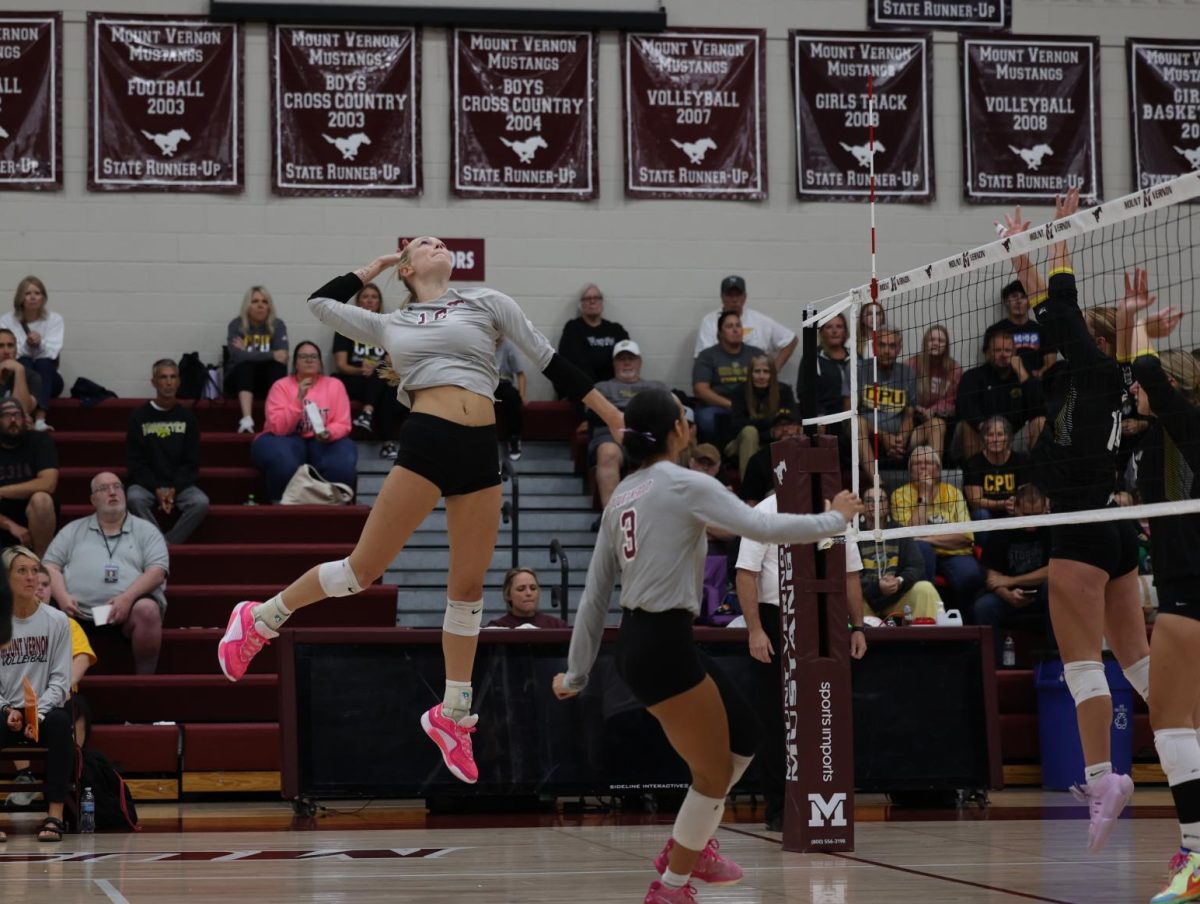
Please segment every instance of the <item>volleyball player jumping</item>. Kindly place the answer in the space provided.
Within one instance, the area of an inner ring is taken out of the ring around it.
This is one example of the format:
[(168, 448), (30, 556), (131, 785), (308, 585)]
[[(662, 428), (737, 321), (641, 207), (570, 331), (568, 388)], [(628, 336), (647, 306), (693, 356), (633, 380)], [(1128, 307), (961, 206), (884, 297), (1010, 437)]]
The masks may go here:
[[(752, 709), (715, 663), (694, 646), (691, 627), (699, 609), (708, 525), (764, 542), (787, 544), (815, 541), (839, 533), (862, 507), (857, 497), (844, 490), (833, 499), (831, 511), (817, 515), (771, 514), (748, 507), (709, 476), (673, 464), (690, 439), (682, 404), (666, 390), (646, 390), (634, 397), (625, 410), (625, 447), (637, 468), (617, 486), (604, 512), (571, 642), (567, 672), (555, 676), (552, 689), (561, 700), (583, 689), (598, 652), (614, 581), (620, 574), (622, 619), (615, 652), (617, 670), (637, 699), (659, 720), (670, 743), (688, 765), (693, 780), (676, 818), (672, 836), (654, 863), (662, 879), (651, 884), (644, 904), (670, 904), (695, 901), (689, 877), (716, 884), (730, 884), (742, 878), (742, 868), (720, 856), (714, 834), (722, 818), (726, 794), (752, 761), (762, 730)], [(851, 654), (860, 659), (866, 647), (862, 633), (851, 632)], [(863, 614), (851, 611), (852, 624), (861, 629)]]
[[(1138, 555), (1136, 530), (1128, 520), (1116, 520), (1053, 526), (1049, 574), (1049, 607), (1055, 635), (1064, 663), (1064, 680), (1074, 699), (1084, 758), (1086, 783), (1072, 791), (1089, 805), (1089, 853), (1101, 850), (1134, 791), (1131, 777), (1112, 772), (1110, 745), (1112, 702), (1101, 658), (1101, 646), (1106, 638), (1130, 683), (1144, 699), (1148, 697), (1150, 661), (1137, 575)], [(1033, 451), (1035, 482), (1050, 500), (1053, 512), (1079, 512), (1106, 508), (1116, 487), (1116, 453), (1121, 433), (1120, 415), (1125, 388), (1118, 362), (1099, 349), (1083, 318), (1066, 241), (1059, 241), (1052, 249), (1046, 282), (1025, 254), (1012, 263), (1034, 306), (1045, 351), (1059, 353), (1059, 360), (1042, 375), (1048, 421)], [(1077, 189), (1056, 200), (1056, 220), (1076, 214), (1080, 202)], [(1015, 235), (1029, 228), (1017, 207), (1014, 217), (1005, 216), (1006, 235)]]
[[(472, 673), (483, 609), (483, 582), (495, 548), (501, 509), (500, 471), (493, 396), (498, 380), (495, 351), (497, 336), (508, 336), (555, 383), (569, 388), (571, 397), (588, 405), (618, 437), (624, 422), (621, 414), (577, 368), (563, 360), (512, 299), (490, 289), (449, 289), (454, 257), (439, 238), (421, 237), (349, 274), (334, 279), (314, 293), (308, 304), (319, 320), (349, 338), (385, 348), (390, 355), (402, 403), (411, 401), (411, 412), (400, 429), (398, 457), (373, 506), (354, 551), (347, 558), (313, 567), (281, 593), (262, 603), (240, 602), (234, 609), (217, 652), (222, 670), (231, 681), (240, 679), (254, 656), (295, 610), (326, 598), (354, 595), (380, 577), (441, 497), (445, 497), (450, 552), (447, 607), (441, 636), (446, 670), (445, 698), (421, 716), (423, 728), (440, 749), (447, 767), (459, 779), (473, 784), (478, 777), (470, 736), (479, 717), (472, 715)], [(411, 294), (399, 310), (383, 314), (346, 304), (363, 286), (393, 266)]]
[[(1151, 545), (1159, 607), (1152, 637), (1150, 718), (1156, 747), (1173, 796), (1181, 833), (1181, 847), (1170, 863), (1168, 882), (1150, 903), (1200, 901), (1200, 740), (1196, 734), (1200, 719), (1200, 541), (1200, 514), (1150, 518)], [(1156, 353), (1152, 339), (1170, 334), (1182, 316), (1170, 308), (1142, 316), (1156, 299), (1149, 292), (1146, 272), (1140, 268), (1126, 278), (1125, 298), (1117, 307), (1117, 360), (1130, 365), (1138, 413), (1152, 420), (1139, 445), (1138, 486), (1144, 503), (1173, 502), (1200, 497), (1200, 371), (1200, 366), (1190, 353), (1178, 348)]]

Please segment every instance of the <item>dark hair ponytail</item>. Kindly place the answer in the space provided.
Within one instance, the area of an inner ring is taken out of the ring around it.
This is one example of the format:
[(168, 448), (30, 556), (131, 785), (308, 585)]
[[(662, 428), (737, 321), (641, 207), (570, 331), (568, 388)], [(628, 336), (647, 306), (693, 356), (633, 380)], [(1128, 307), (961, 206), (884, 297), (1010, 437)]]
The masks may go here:
[(649, 460), (663, 456), (667, 451), (667, 438), (682, 415), (678, 401), (674, 394), (664, 389), (647, 389), (637, 394), (630, 402), (624, 411), (626, 428), (623, 437), (623, 445), (635, 468), (643, 467)]

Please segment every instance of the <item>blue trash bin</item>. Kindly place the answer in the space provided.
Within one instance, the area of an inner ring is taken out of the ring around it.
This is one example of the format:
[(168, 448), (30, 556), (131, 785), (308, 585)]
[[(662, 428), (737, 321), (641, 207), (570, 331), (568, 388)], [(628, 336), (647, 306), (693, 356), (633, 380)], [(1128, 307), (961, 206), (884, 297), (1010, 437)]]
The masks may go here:
[[(1068, 790), (1072, 785), (1084, 782), (1084, 763), (1073, 698), (1065, 682), (1064, 667), (1061, 659), (1036, 663), (1034, 673), (1038, 702), (1039, 742), (1043, 788), (1049, 790)], [(1111, 732), (1111, 759), (1115, 773), (1129, 774), (1131, 770), (1133, 741), (1133, 690), (1116, 661), (1108, 660), (1104, 663), (1106, 679), (1112, 695), (1113, 717)]]

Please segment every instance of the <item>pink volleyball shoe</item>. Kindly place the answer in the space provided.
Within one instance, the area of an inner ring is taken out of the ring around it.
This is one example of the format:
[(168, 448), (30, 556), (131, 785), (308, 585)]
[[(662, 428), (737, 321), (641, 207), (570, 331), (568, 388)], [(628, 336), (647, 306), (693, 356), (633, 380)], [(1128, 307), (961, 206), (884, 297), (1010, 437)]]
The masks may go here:
[(252, 608), (259, 604), (252, 601), (244, 601), (237, 604), (232, 612), (225, 632), (218, 646), (218, 660), (222, 671), (228, 680), (236, 682), (244, 676), (253, 657), (279, 633), (255, 622)]
[[(735, 884), (743, 879), (743, 869), (735, 862), (718, 854), (719, 842), (712, 837), (701, 853), (696, 865), (690, 877), (712, 885), (721, 886)], [(671, 837), (654, 862), (655, 869), (661, 876), (667, 868), (670, 853), (675, 843)]]
[(695, 904), (696, 900), (694, 887), (689, 883), (679, 888), (673, 888), (656, 879), (650, 886), (643, 904)]
[(1115, 773), (1110, 773), (1093, 782), (1075, 786), (1070, 791), (1077, 800), (1088, 803), (1090, 816), (1088, 852), (1094, 855), (1103, 849), (1122, 812), (1133, 796), (1134, 784), (1129, 776)]
[(440, 749), (447, 768), (461, 781), (472, 784), (478, 781), (478, 769), (473, 757), (471, 734), (475, 732), (478, 715), (469, 715), (456, 722), (442, 713), (442, 704), (438, 703), (421, 716), (421, 724), (426, 733)]

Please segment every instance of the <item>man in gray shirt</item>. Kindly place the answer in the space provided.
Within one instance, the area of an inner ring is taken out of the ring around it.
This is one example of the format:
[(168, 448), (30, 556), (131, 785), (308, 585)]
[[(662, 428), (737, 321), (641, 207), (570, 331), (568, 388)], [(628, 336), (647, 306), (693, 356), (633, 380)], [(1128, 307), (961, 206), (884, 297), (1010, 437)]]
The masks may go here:
[[(594, 388), (623, 412), (630, 400), (640, 392), (650, 388), (667, 388), (661, 381), (641, 379), (642, 360), (637, 342), (626, 339), (614, 344), (613, 361), (614, 379), (598, 382)], [(588, 448), (589, 465), (594, 465), (598, 493), (601, 506), (606, 506), (621, 477), (624, 461), (624, 454), (621, 446), (604, 424), (592, 414), (588, 416), (593, 429)]]
[(96, 606), (111, 606), (107, 620), (130, 639), (137, 674), (153, 674), (157, 666), (166, 601), (163, 590), (170, 567), (166, 542), (157, 527), (146, 520), (128, 515), (124, 488), (114, 473), (102, 472), (93, 478), (91, 486), (95, 514), (67, 524), (53, 540), (43, 559), (51, 578), (52, 597), (62, 611), (85, 622), (94, 622)]
[[(917, 385), (915, 373), (909, 366), (898, 361), (901, 348), (901, 335), (897, 330), (881, 329), (876, 336), (876, 360), (861, 360), (858, 365), (858, 407), (860, 430), (860, 462), (867, 467), (874, 459), (874, 435), (878, 429), (880, 458), (903, 466), (910, 449), (919, 444), (930, 444), (927, 425), (914, 426)], [(847, 384), (843, 394), (849, 396), (849, 388)]]

